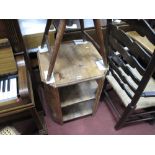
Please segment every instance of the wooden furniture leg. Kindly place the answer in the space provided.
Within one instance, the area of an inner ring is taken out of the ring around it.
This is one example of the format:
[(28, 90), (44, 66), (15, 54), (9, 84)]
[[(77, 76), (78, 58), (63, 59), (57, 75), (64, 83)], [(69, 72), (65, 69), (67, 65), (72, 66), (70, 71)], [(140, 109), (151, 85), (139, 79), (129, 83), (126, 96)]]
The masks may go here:
[(82, 36), (83, 40), (86, 40), (86, 38), (84, 34), (84, 20), (82, 19), (78, 20), (80, 21), (80, 24)]
[(40, 136), (41, 135), (43, 135), (47, 134), (47, 132), (38, 114), (35, 108), (36, 107), (34, 107), (30, 109), (31, 114), (36, 124), (39, 131)]
[(98, 106), (100, 98), (102, 91), (103, 86), (104, 84), (104, 80), (106, 79), (103, 78), (101, 79), (99, 79), (97, 80), (98, 86), (96, 94), (96, 99), (95, 103), (93, 107), (93, 115), (96, 113)]
[(99, 19), (94, 19), (94, 23), (96, 32), (98, 38), (100, 49), (100, 51), (99, 51), (102, 57), (105, 64), (106, 67), (107, 65), (107, 58), (106, 54), (104, 50), (104, 42), (103, 33), (101, 29), (101, 23)]
[(44, 45), (46, 40), (46, 35), (48, 35), (48, 32), (50, 28), (52, 21), (52, 19), (48, 19), (47, 22), (45, 29), (45, 31), (41, 45), (41, 47), (42, 49)]
[(50, 62), (48, 71), (47, 80), (50, 80), (52, 73), (55, 63), (59, 48), (60, 48), (61, 40), (62, 40), (66, 25), (66, 20), (60, 20), (60, 21), (57, 34), (56, 37), (56, 39), (54, 45), (53, 51), (50, 58)]

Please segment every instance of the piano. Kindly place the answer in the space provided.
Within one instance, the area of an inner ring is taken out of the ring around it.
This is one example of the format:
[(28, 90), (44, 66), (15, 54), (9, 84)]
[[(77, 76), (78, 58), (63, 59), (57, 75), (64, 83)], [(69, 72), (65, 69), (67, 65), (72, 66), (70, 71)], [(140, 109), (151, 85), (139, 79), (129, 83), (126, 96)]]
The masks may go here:
[(27, 70), (25, 61), (24, 57), (24, 53), (21, 52), (15, 55), (14, 54), (8, 39), (0, 39), (0, 117), (2, 122), (6, 121), (5, 120), (4, 117), (10, 117), (14, 114), (21, 114), (22, 112), (29, 111), (33, 118), (36, 124), (40, 134), (47, 134), (47, 132), (42, 123), (39, 116), (37, 111), (36, 110), (33, 96), (32, 85), (31, 83), (29, 71)]
[[(41, 121), (35, 106), (34, 98), (32, 89), (32, 85), (30, 75), (30, 71), (29, 71), (27, 66), (26, 65), (25, 59), (27, 56), (26, 51), (23, 44), (23, 41), (17, 20), (0, 20), (0, 37), (5, 39), (0, 39), (0, 123), (5, 123), (10, 120), (12, 121), (17, 118), (23, 119), (23, 116), (25, 116), (25, 114), (31, 114), (32, 117), (38, 129), (40, 134), (47, 134), (47, 130), (46, 129), (44, 125), (43, 127), (42, 121)], [(1, 28), (5, 28), (2, 31)]]
[(24, 55), (22, 54), (14, 55), (12, 48), (8, 39), (4, 38), (6, 39), (0, 39), (0, 117), (2, 113), (8, 110), (12, 110), (13, 108), (20, 109), (21, 109), (21, 106), (28, 107), (26, 106), (31, 105), (32, 108), (32, 105), (28, 103), (32, 103), (31, 100), (29, 84), (30, 82), (29, 76), (25, 65)]
[(17, 72), (17, 68), (13, 53), (11, 47), (10, 43), (9, 43), (8, 39), (1, 39), (0, 42), (0, 107), (3, 104), (7, 103), (12, 100), (16, 100), (18, 95), (17, 81), (18, 79)]

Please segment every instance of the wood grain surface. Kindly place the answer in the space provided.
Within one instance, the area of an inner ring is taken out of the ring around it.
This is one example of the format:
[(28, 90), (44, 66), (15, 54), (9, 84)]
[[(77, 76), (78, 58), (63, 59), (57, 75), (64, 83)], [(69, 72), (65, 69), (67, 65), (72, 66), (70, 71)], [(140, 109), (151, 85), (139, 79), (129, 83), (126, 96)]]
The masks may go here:
[(11, 47), (7, 47), (5, 48), (1, 48), (0, 51), (0, 76), (2, 75), (11, 74), (15, 74), (17, 71), (16, 63), (15, 60), (12, 49)]
[[(87, 42), (89, 43), (76, 45), (74, 43), (64, 44), (61, 45), (58, 54), (54, 68), (54, 82), (50, 84), (51, 86), (58, 87), (69, 85), (77, 83), (94, 79), (97, 79), (103, 77), (106, 73), (107, 69), (103, 64), (103, 68), (100, 70), (96, 63), (97, 61), (102, 60), (101, 56), (92, 44), (93, 43)], [(49, 65), (49, 54), (48, 52), (42, 53), (38, 52), (38, 58), (40, 70), (41, 78), (42, 81), (46, 83), (46, 80), (45, 71), (48, 71)]]
[(154, 45), (148, 40), (146, 36), (144, 37), (140, 36), (136, 31), (132, 31), (125, 33), (128, 35), (139, 43), (146, 49), (147, 49), (150, 54), (154, 54), (153, 53), (155, 49), (155, 45)]

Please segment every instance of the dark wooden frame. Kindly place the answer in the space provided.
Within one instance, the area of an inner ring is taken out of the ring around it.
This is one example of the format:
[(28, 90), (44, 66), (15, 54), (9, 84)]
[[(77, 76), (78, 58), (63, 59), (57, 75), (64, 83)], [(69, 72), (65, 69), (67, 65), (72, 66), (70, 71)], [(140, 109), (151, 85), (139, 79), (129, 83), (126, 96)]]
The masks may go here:
[[(118, 34), (119, 29), (115, 27), (115, 32), (118, 33), (117, 36), (113, 33), (112, 29), (114, 28), (114, 24), (113, 26), (111, 22), (109, 19), (107, 28), (105, 44), (106, 50), (108, 54), (108, 62), (110, 66), (110, 70), (111, 72), (113, 67), (117, 70), (116, 66), (114, 66), (113, 62), (117, 63), (119, 66), (123, 67), (121, 63), (121, 61), (116, 60), (115, 56), (113, 56), (113, 51), (112, 53), (110, 52), (114, 50), (113, 48), (117, 48), (118, 52), (120, 50), (122, 51), (120, 53), (124, 54), (126, 58), (126, 61), (130, 62), (131, 65), (134, 65), (134, 67), (139, 67), (139, 69), (138, 69), (142, 76), (142, 79), (139, 81), (135, 79), (134, 79), (133, 75), (131, 75), (126, 69), (126, 73), (130, 75), (138, 85), (137, 89), (131, 87), (126, 79), (117, 72), (119, 74), (119, 78), (130, 87), (130, 89), (134, 92), (134, 96), (131, 96), (124, 87), (119, 81), (119, 79), (117, 79), (118, 82), (122, 88), (131, 99), (131, 101), (126, 108), (124, 106), (123, 110), (120, 110), (120, 108), (117, 104), (112, 101), (106, 88), (103, 90), (106, 98), (107, 104), (110, 109), (113, 113), (116, 118), (117, 122), (115, 126), (115, 129), (119, 129), (124, 126), (134, 123), (150, 120), (154, 120), (155, 118), (155, 109), (153, 108), (147, 108), (143, 111), (136, 110), (136, 105), (141, 96), (144, 96), (143, 92), (148, 82), (154, 71), (155, 67), (155, 51), (152, 56), (146, 54), (148, 53), (139, 45), (135, 42), (128, 38), (121, 30)], [(124, 45), (128, 45), (129, 50), (136, 50), (136, 52), (134, 56), (139, 52), (139, 56), (140, 54), (143, 56), (145, 55), (148, 60), (149, 58), (149, 63), (145, 69), (144, 68), (140, 68), (136, 62), (136, 61), (131, 63), (131, 61), (135, 60), (129, 53), (122, 49), (119, 45), (121, 41), (126, 44)], [(132, 25), (137, 31), (138, 27), (137, 25), (136, 25), (138, 21), (136, 19), (134, 24), (133, 25), (134, 21), (132, 21)], [(155, 39), (155, 34), (154, 36), (147, 34), (147, 36), (150, 40), (151, 41)], [(152, 97), (155, 97), (155, 93), (153, 91), (151, 94)], [(150, 27), (145, 25), (145, 29), (149, 29)], [(148, 32), (148, 30), (143, 30), (143, 36), (145, 32)], [(149, 97), (151, 96), (149, 94), (145, 94), (146, 96), (144, 97)], [(117, 40), (119, 40), (119, 44), (118, 42), (116, 44), (116, 39)], [(107, 85), (108, 82), (106, 80), (105, 84)], [(127, 23), (131, 23), (130, 19)], [(115, 36), (115, 40), (114, 41), (113, 36)], [(112, 75), (116, 78), (114, 74)], [(144, 20), (143, 23), (145, 23)], [(112, 48), (111, 47), (112, 44)]]

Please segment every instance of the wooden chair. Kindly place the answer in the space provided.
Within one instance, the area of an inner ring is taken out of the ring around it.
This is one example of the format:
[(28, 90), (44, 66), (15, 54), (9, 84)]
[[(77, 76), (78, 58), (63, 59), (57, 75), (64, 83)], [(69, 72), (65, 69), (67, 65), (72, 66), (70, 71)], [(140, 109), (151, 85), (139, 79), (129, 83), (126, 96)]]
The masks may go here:
[(146, 36), (154, 45), (155, 43), (155, 36), (154, 38), (155, 34), (155, 30), (153, 29), (148, 21), (144, 20), (140, 19), (142, 20), (137, 20), (133, 19), (135, 20), (124, 20), (125, 22), (129, 24), (129, 25), (135, 29), (135, 31), (136, 31), (142, 36)]
[[(155, 68), (155, 51), (152, 56), (139, 44), (134, 40), (131, 39), (124, 31), (120, 29), (116, 26), (111, 23), (111, 21), (108, 21), (105, 43), (105, 47), (107, 52), (108, 52), (109, 72), (105, 79), (107, 79), (106, 83), (109, 82), (112, 87), (115, 91), (123, 103), (114, 103), (109, 95), (110, 92), (104, 88), (104, 94), (105, 94), (108, 107), (111, 109), (117, 121), (115, 128), (117, 130), (124, 126), (134, 123), (151, 120), (155, 120), (155, 81), (152, 77), (153, 72)], [(148, 60), (150, 62), (146, 66), (142, 66), (139, 59), (140, 57)], [(148, 35), (148, 38), (153, 41), (155, 37)], [(136, 21), (137, 25), (139, 21)]]
[[(124, 20), (129, 24), (131, 24), (129, 25), (134, 28), (133, 29), (132, 31), (128, 31), (127, 34), (133, 39), (138, 42), (141, 46), (145, 48), (148, 53), (152, 56), (153, 53), (155, 48), (155, 30), (153, 28), (151, 23), (147, 20)], [(144, 57), (139, 57), (143, 60), (141, 60), (143, 64), (144, 65), (148, 64), (149, 60)], [(155, 78), (155, 73), (154, 71), (153, 77)], [(153, 21), (155, 20), (150, 20)]]

